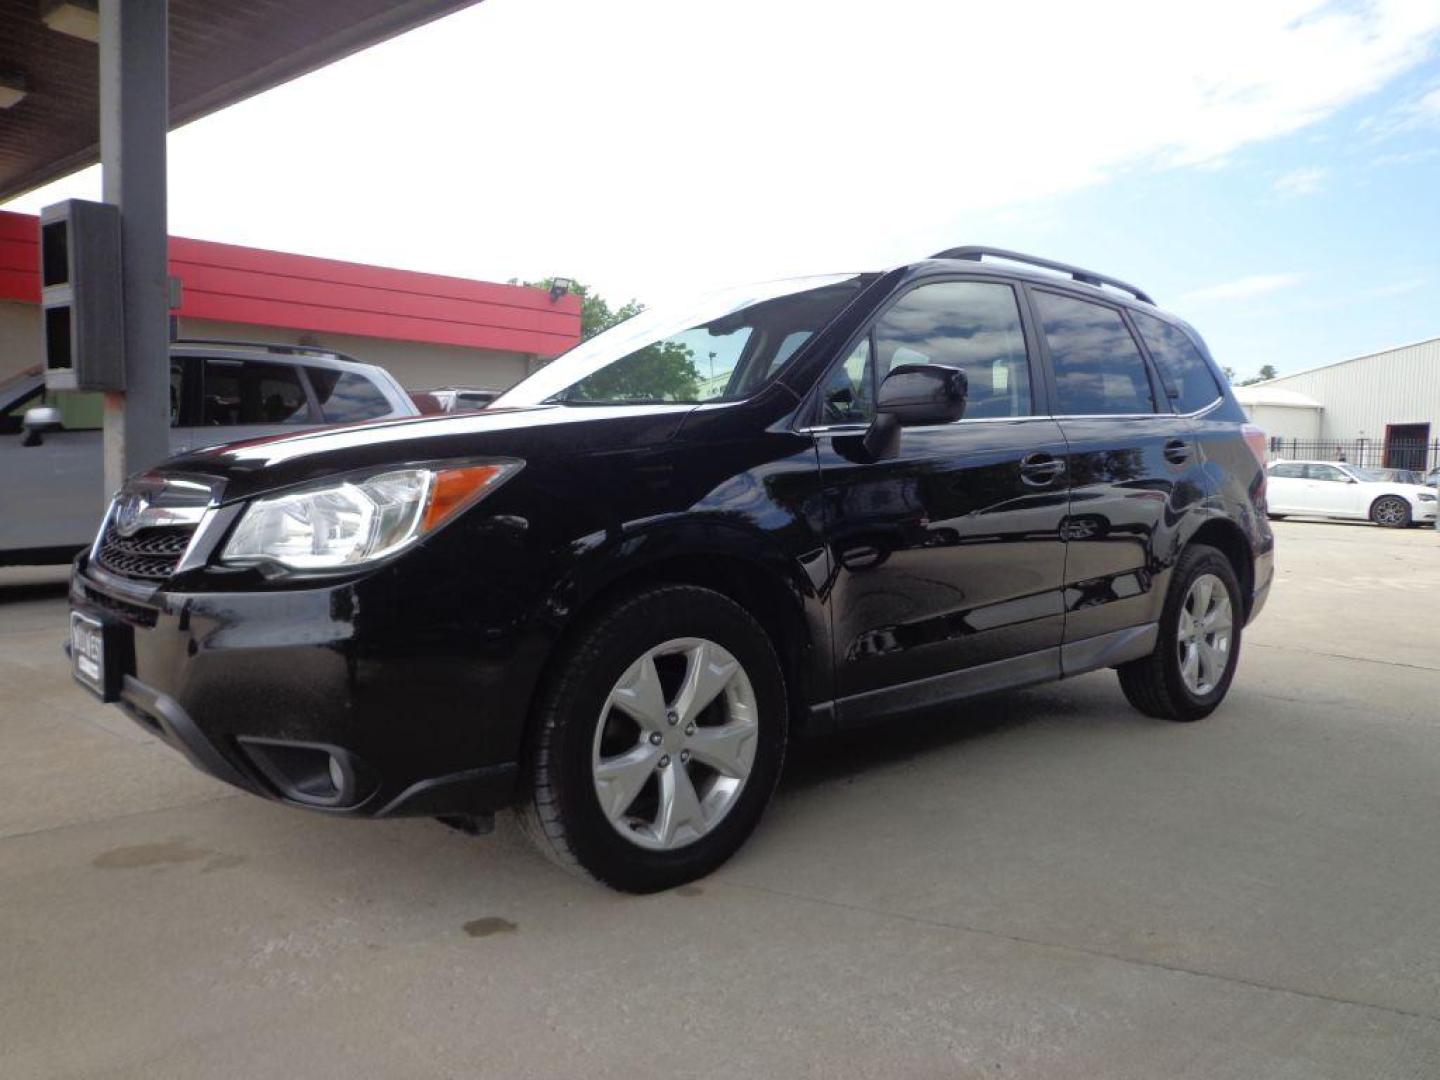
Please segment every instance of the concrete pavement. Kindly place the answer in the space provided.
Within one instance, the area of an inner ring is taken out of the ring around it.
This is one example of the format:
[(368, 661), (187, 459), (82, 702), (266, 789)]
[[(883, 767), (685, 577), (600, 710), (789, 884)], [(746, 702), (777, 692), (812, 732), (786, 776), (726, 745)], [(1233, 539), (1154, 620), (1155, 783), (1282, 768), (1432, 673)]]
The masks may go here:
[(1230, 701), (1200, 725), (1163, 725), (1130, 711), (1108, 672), (797, 750), (773, 808), (746, 849), (713, 878), (667, 895), (624, 898), (565, 875), (532, 852), (509, 822), (478, 841), (425, 821), (354, 823), (303, 813), (230, 792), (70, 683), (58, 644), (64, 633), (63, 573), (0, 569), (0, 1077), (896, 1076), (1213, 1078), (1432, 1077), (1440, 1074), (1440, 695), (1440, 539), (1433, 531), (1279, 522), (1280, 576), (1266, 615), (1251, 629)]

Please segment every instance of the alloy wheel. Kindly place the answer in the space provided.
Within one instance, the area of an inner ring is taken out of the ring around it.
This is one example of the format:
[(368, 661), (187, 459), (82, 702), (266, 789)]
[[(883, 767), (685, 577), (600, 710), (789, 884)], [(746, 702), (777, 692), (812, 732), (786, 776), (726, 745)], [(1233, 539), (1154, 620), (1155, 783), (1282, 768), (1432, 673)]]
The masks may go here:
[(679, 638), (654, 646), (634, 661), (611, 689), (598, 719), (591, 755), (593, 786), (603, 814), (620, 836), (645, 849), (667, 851), (687, 847), (714, 829), (737, 802), (754, 765), (759, 729), (755, 692), (741, 663), (723, 646), (704, 638)]
[(1177, 644), (1180, 672), (1187, 689), (1199, 698), (1214, 690), (1224, 675), (1231, 647), (1233, 618), (1229, 593), (1221, 579), (1214, 574), (1201, 574), (1191, 585), (1179, 613)]
[(1377, 523), (1389, 526), (1398, 525), (1404, 520), (1407, 508), (1402, 500), (1392, 497), (1383, 499), (1376, 505), (1374, 513)]

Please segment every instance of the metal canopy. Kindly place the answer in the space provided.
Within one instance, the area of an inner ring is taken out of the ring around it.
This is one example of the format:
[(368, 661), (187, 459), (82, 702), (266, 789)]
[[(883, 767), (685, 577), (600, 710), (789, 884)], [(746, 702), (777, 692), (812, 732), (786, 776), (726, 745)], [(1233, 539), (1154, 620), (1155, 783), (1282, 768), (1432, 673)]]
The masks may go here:
[[(172, 127), (229, 105), (477, 1), (473, 0), (169, 0), (170, 123)], [(0, 202), (94, 162), (99, 156), (98, 50), (96, 44), (50, 29), (41, 19), (41, 0), (0, 0), (0, 73), (21, 77), (27, 95), (16, 105), (0, 111)], [(123, 0), (128, 3), (153, 3), (157, 0)]]

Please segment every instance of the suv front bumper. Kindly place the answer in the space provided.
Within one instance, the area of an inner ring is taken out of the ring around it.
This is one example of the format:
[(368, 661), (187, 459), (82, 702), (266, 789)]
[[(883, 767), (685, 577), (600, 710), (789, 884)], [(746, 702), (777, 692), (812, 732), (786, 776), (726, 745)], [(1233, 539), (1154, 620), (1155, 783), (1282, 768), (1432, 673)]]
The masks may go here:
[(353, 583), (274, 592), (224, 593), (157, 593), (141, 604), (89, 573), (84, 555), (77, 560), (71, 582), (71, 609), (104, 623), (118, 644), (104, 662), (117, 665), (118, 703), (141, 726), (182, 753), (195, 767), (231, 785), (263, 797), (325, 812), (356, 816), (463, 815), (490, 813), (513, 800), (518, 772), (514, 717), (500, 715), (505, 695), (497, 691), (505, 665), (480, 657), (458, 642), (447, 650), (417, 634), (396, 635), (382, 612), (373, 620), (358, 618), (360, 606), (375, 607), (377, 597), (361, 595)]

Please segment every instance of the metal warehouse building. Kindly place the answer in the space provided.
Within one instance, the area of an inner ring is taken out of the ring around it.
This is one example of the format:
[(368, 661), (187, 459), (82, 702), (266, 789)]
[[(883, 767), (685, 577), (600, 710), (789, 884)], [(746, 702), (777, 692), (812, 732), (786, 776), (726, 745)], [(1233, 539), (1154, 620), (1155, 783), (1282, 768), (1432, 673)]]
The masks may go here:
[(1236, 389), (1236, 395), (1253, 421), (1269, 434), (1271, 454), (1277, 457), (1343, 459), (1359, 464), (1421, 470), (1440, 466), (1440, 341), (1437, 337)]

